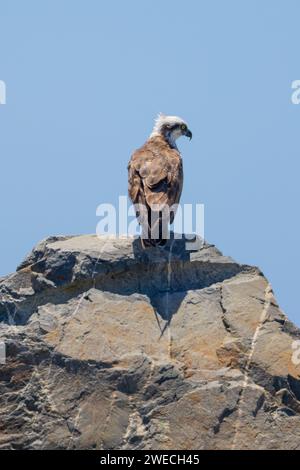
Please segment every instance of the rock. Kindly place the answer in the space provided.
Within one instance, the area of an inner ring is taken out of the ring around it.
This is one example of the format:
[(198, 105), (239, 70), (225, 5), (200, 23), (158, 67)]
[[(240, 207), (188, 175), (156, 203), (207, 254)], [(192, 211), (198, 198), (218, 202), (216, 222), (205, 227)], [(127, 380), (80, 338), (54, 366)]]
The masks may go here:
[(0, 280), (0, 339), (6, 347), (6, 363), (0, 366), (0, 449), (300, 449), (300, 365), (293, 358), (295, 341), (300, 341), (300, 332), (279, 309), (270, 285), (258, 268), (239, 264), (207, 243), (186, 246), (186, 240), (172, 239), (165, 248), (142, 250), (138, 238), (101, 238), (89, 236), (50, 237), (36, 247), (14, 273)]

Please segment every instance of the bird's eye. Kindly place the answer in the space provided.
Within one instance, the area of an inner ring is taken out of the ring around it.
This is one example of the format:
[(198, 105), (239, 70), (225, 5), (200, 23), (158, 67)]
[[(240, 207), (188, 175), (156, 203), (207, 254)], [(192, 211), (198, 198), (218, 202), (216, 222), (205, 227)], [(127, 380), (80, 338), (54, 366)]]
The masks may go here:
[(183, 125), (182, 123), (181, 128), (183, 131), (186, 130), (186, 126), (187, 127), (184, 123)]

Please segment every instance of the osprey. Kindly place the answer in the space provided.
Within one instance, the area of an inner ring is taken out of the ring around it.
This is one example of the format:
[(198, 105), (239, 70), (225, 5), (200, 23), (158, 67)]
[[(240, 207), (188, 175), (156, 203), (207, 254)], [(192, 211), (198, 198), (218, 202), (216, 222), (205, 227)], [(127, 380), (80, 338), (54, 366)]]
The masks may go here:
[(134, 152), (128, 165), (128, 171), (129, 195), (132, 202), (135, 206), (136, 216), (142, 228), (142, 244), (144, 248), (149, 246), (164, 245), (168, 236), (166, 232), (166, 225), (173, 222), (176, 210), (176, 206), (179, 202), (183, 184), (183, 172), (181, 156), (175, 141), (182, 135), (192, 138), (192, 133), (184, 120), (176, 116), (167, 116), (159, 113), (150, 137), (142, 147)]

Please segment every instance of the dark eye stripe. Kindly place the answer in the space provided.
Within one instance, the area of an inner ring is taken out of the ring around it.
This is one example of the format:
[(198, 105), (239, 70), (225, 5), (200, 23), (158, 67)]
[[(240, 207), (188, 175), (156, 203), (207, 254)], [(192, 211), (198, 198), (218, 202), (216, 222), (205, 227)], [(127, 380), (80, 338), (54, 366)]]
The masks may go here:
[(166, 124), (165, 126), (164, 124), (164, 130), (168, 130), (173, 131), (177, 129), (186, 130), (187, 128), (188, 127), (184, 124), (181, 124), (177, 123), (173, 125)]

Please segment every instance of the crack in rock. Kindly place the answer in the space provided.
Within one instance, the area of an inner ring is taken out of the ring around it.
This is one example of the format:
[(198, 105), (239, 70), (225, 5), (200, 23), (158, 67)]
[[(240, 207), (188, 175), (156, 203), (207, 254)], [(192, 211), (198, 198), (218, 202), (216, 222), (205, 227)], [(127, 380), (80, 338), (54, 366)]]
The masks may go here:
[(139, 240), (131, 238), (109, 238), (87, 235), (70, 237), (52, 237), (41, 242), (20, 266), (17, 272), (0, 280), (0, 340), (6, 344), (6, 363), (0, 367), (0, 449), (199, 449), (292, 449), (300, 447), (300, 366), (292, 362), (292, 343), (300, 336), (300, 330), (288, 320), (280, 310), (268, 282), (258, 268), (239, 264), (224, 255), (215, 246), (204, 243), (193, 251), (186, 250), (186, 240), (173, 239), (162, 249), (141, 250)]

